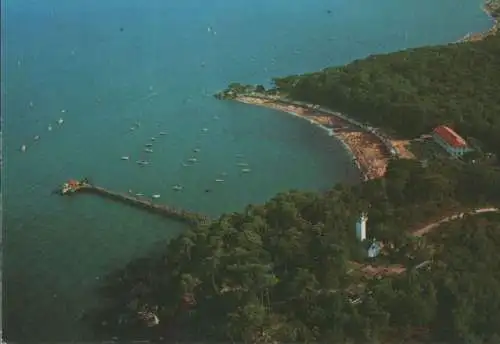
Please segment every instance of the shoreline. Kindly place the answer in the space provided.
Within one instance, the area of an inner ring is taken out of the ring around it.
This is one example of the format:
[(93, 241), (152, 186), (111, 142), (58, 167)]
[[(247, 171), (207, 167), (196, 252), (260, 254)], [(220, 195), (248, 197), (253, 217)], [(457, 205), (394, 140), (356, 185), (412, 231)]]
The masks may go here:
[(500, 29), (500, 17), (495, 15), (493, 11), (498, 10), (500, 11), (500, 0), (489, 0), (491, 1), (486, 1), (482, 4), (481, 8), (484, 13), (492, 20), (493, 24), (491, 28), (484, 32), (470, 32), (468, 33), (454, 43), (459, 43), (479, 41), (489, 36), (497, 34)]
[(364, 181), (377, 178), (382, 177), (385, 173), (390, 156), (378, 137), (373, 133), (359, 128), (345, 120), (343, 114), (332, 112), (327, 112), (322, 109), (311, 109), (314, 105), (300, 105), (288, 103), (284, 100), (276, 99), (277, 100), (266, 99), (257, 95), (239, 95), (232, 99), (232, 100), (242, 103), (269, 108), (289, 114), (307, 121), (315, 125), (328, 133), (328, 135), (340, 142), (353, 163), (360, 173), (361, 180)]

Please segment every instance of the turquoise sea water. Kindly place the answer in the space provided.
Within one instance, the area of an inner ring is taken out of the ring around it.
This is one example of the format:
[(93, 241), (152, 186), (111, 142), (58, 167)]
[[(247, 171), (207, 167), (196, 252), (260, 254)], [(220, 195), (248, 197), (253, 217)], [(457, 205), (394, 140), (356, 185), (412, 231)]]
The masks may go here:
[[(331, 65), (340, 65), (369, 54), (456, 40), (468, 32), (486, 30), (491, 24), (481, 10), (478, 0), (413, 1), (281, 0), (148, 1), (116, 0), (98, 1), (25, 0), (2, 2), (2, 113), (4, 117), (3, 226), (3, 311), (4, 333), (9, 341), (63, 341), (88, 338), (88, 333), (78, 319), (82, 310), (96, 302), (93, 290), (99, 276), (146, 252), (161, 240), (170, 238), (183, 229), (177, 223), (90, 195), (67, 198), (50, 195), (51, 191), (66, 179), (88, 176), (98, 184), (114, 190), (161, 194), (160, 202), (203, 212), (215, 216), (224, 212), (241, 210), (248, 203), (261, 203), (276, 193), (290, 189), (323, 190), (340, 181), (355, 181), (357, 177), (340, 145), (319, 129), (289, 115), (266, 109), (212, 99), (211, 95), (231, 82), (266, 83), (270, 77), (312, 71)], [(153, 135), (157, 137), (151, 154), (141, 150)], [(247, 162), (253, 172), (241, 175), (237, 162)], [(199, 161), (194, 166), (184, 167), (181, 162), (196, 155)], [(150, 157), (152, 165), (141, 168), (134, 161)], [(182, 193), (171, 190), (173, 184), (184, 185)], [(128, 129), (138, 120), (142, 124), (135, 132)], [(214, 182), (225, 171), (224, 183)], [(22, 144), (28, 145), (25, 154), (19, 151)], [(60, 126), (55, 123), (60, 117), (65, 121)], [(124, 155), (130, 156), (130, 161), (119, 160)], [(159, 131), (168, 131), (166, 136), (158, 136)], [(192, 151), (196, 146), (202, 150), (196, 154)]]

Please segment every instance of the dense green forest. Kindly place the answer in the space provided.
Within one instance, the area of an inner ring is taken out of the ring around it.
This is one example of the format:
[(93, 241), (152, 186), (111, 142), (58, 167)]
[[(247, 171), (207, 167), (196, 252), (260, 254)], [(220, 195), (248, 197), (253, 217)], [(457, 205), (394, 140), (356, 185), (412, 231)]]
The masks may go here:
[(412, 49), (388, 54), (371, 56), (365, 59), (355, 61), (345, 66), (328, 68), (319, 72), (273, 79), (277, 88), (292, 98), (326, 106), (385, 129), (391, 134), (411, 138), (430, 131), (435, 125), (448, 124), (465, 136), (470, 136), (480, 139), (488, 149), (500, 155), (500, 34), (478, 42)]
[[(446, 160), (437, 160), (425, 166), (414, 160), (393, 160), (385, 178), (352, 186), (338, 185), (323, 194), (297, 191), (279, 194), (264, 205), (250, 205), (240, 213), (225, 214), (210, 224), (190, 229), (169, 243), (162, 251), (131, 263), (127, 267), (108, 276), (101, 289), (102, 305), (87, 317), (103, 337), (131, 338), (213, 342), (270, 343), (274, 342), (389, 343), (404, 339), (470, 343), (497, 342), (500, 337), (500, 270), (500, 255), (500, 218), (493, 216), (476, 215), (444, 225), (432, 235), (416, 240), (409, 233), (423, 224), (466, 208), (500, 204), (500, 173), (490, 168)], [(409, 272), (393, 277), (370, 279), (354, 270), (351, 261), (366, 262), (365, 249), (355, 236), (355, 222), (362, 211), (368, 211), (369, 236), (383, 241), (390, 248), (370, 263), (375, 265), (393, 262), (404, 264)], [(432, 262), (429, 269), (411, 269), (429, 258)]]

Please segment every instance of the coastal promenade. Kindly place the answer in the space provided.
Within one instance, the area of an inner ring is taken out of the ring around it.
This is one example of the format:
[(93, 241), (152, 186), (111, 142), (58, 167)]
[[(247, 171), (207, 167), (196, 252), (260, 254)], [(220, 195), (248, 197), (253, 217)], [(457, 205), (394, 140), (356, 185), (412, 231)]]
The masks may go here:
[(248, 104), (262, 106), (289, 113), (296, 116), (303, 118), (329, 132), (330, 135), (338, 139), (347, 151), (362, 174), (362, 179), (367, 180), (382, 177), (385, 173), (389, 159), (401, 157), (400, 150), (394, 145), (390, 139), (374, 128), (359, 122), (345, 115), (320, 106), (276, 96), (270, 96), (265, 94), (254, 92), (236, 95), (232, 100)]

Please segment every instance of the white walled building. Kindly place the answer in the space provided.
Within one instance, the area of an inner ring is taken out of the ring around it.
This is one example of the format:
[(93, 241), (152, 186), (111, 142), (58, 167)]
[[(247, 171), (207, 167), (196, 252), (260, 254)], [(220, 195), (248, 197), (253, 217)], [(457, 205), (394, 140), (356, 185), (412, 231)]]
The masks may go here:
[(368, 218), (366, 213), (362, 213), (359, 219), (356, 223), (356, 236), (358, 239), (358, 240), (362, 241), (366, 240), (366, 225)]
[(453, 130), (446, 126), (442, 125), (437, 127), (433, 130), (432, 136), (435, 142), (445, 149), (451, 156), (456, 157), (462, 156), (465, 153), (472, 151), (472, 150), (464, 139)]

